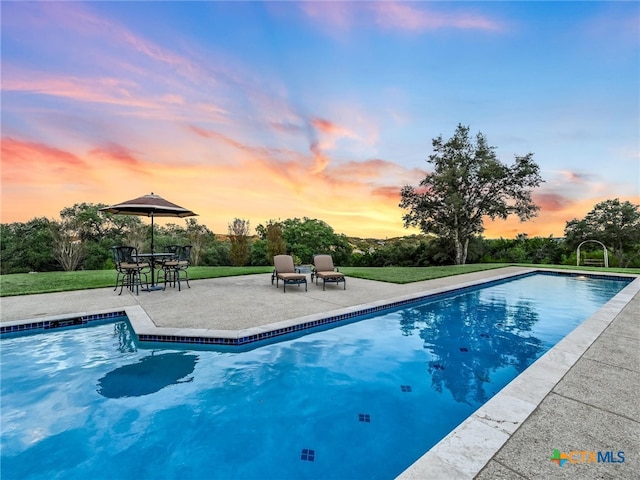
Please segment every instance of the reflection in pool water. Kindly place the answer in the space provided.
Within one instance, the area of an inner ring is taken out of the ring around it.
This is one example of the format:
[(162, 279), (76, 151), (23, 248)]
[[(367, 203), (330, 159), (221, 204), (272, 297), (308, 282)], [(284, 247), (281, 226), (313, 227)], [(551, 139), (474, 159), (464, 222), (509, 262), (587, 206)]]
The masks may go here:
[(468, 294), (404, 309), (399, 312), (401, 329), (404, 335), (418, 335), (423, 341), (423, 347), (429, 354), (427, 374), (431, 379), (432, 387), (437, 391), (448, 390), (456, 401), (467, 403), (485, 402), (490, 397), (485, 384), (492, 382), (491, 377), (509, 367), (520, 373), (547, 350), (542, 341), (531, 332), (540, 319), (535, 307), (530, 301), (518, 301), (510, 304), (503, 298), (484, 299), (481, 291), (473, 291)]
[(133, 364), (121, 366), (103, 376), (98, 382), (98, 392), (105, 397), (112, 398), (131, 397), (147, 395), (154, 393), (170, 385), (192, 381), (193, 377), (184, 379), (194, 371), (198, 356), (180, 352), (178, 353), (169, 353), (153, 354), (143, 358)]

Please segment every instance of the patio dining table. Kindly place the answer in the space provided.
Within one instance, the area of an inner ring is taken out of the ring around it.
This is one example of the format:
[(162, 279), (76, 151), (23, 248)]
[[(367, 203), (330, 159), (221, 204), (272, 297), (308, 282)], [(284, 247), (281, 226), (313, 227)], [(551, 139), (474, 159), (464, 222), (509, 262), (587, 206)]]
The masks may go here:
[(155, 265), (158, 259), (162, 260), (162, 259), (171, 257), (176, 255), (175, 253), (167, 252), (156, 252), (152, 253), (144, 253), (136, 255), (140, 259), (147, 259), (150, 261), (151, 273), (151, 284), (146, 291), (162, 290), (164, 288), (157, 285), (155, 285)]

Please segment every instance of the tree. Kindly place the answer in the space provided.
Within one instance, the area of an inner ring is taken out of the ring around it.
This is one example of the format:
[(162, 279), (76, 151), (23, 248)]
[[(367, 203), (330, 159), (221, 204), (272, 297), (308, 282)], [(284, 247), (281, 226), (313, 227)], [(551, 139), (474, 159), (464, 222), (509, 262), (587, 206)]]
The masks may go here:
[(32, 271), (59, 271), (60, 267), (53, 253), (51, 232), (49, 226), (50, 222), (46, 217), (32, 219), (25, 223), (19, 223), (3, 224), (1, 232), (0, 266), (2, 274), (19, 273), (24, 273)]
[(346, 236), (336, 234), (333, 229), (326, 222), (319, 220), (305, 217), (301, 220), (297, 218), (285, 220), (282, 224), (282, 233), (288, 252), (295, 257), (301, 262), (306, 263), (311, 263), (315, 254), (332, 254), (335, 265), (346, 265), (349, 263), (351, 254), (351, 247)]
[(65, 226), (65, 230), (74, 230), (73, 238), (82, 242), (84, 255), (81, 268), (92, 269), (112, 268), (111, 262), (112, 256), (111, 247), (125, 243), (139, 248), (143, 246), (150, 229), (146, 227), (140, 217), (128, 215), (111, 214), (100, 210), (106, 204), (79, 203), (72, 206), (63, 208), (60, 212), (61, 224)]
[(63, 208), (60, 212), (60, 216), (62, 221), (76, 230), (82, 241), (99, 241), (105, 238), (119, 239), (124, 235), (132, 228), (143, 225), (143, 223), (140, 217), (128, 215), (115, 215), (99, 210), (107, 205), (103, 204), (82, 203)]
[(150, 232), (150, 228), (146, 226), (141, 223), (139, 223), (130, 227), (124, 237), (124, 241), (126, 245), (134, 247), (140, 252), (144, 251), (144, 246), (146, 242), (147, 236)]
[(80, 264), (85, 254), (85, 251), (83, 243), (74, 227), (68, 221), (58, 222), (52, 221), (49, 225), (52, 237), (53, 253), (55, 257), (65, 271), (75, 271)]
[(600, 201), (582, 220), (574, 219), (566, 223), (565, 236), (568, 245), (574, 250), (582, 241), (592, 239), (598, 240), (611, 249), (623, 268), (629, 266), (640, 245), (640, 213), (639, 206), (633, 204), (628, 201), (622, 202), (618, 199)]
[(286, 253), (286, 246), (283, 235), (282, 225), (278, 222), (268, 222), (266, 229), (266, 253), (268, 258), (271, 259), (275, 256)]
[(251, 265), (273, 265), (273, 260), (274, 256), (287, 253), (287, 247), (283, 235), (283, 226), (282, 222), (274, 220), (269, 220), (266, 225), (259, 224), (256, 228), (256, 232), (259, 238), (257, 241), (252, 244), (251, 259)]
[(228, 233), (231, 244), (230, 255), (232, 264), (236, 266), (243, 266), (248, 263), (250, 255), (250, 245), (249, 238), (250, 224), (248, 220), (236, 218), (228, 226)]
[(215, 237), (212, 231), (208, 229), (205, 225), (199, 225), (197, 219), (190, 218), (186, 220), (186, 231), (188, 235), (189, 242), (192, 246), (192, 256), (194, 265), (200, 265), (201, 263), (202, 255), (204, 250), (207, 245), (215, 241)]
[(542, 182), (538, 166), (532, 159), (533, 153), (516, 157), (513, 166), (507, 166), (496, 158), (495, 147), (489, 146), (482, 133), (477, 134), (474, 143), (469, 134), (469, 128), (459, 124), (452, 138), (444, 142), (441, 135), (432, 142), (434, 152), (426, 162), (433, 164), (434, 170), (421, 181), (419, 188), (407, 185), (402, 188), (400, 208), (410, 210), (403, 217), (405, 227), (417, 226), (425, 233), (431, 233), (452, 239), (455, 250), (454, 264), (465, 264), (470, 239), (484, 231), (483, 217), (506, 219), (512, 213), (524, 221), (536, 215), (539, 208), (531, 199), (531, 190)]

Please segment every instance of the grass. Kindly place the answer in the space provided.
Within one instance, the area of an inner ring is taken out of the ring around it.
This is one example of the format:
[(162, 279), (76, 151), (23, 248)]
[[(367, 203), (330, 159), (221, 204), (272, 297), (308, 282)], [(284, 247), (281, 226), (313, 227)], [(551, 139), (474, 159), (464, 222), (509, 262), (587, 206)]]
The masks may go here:
[[(0, 296), (9, 296), (68, 291), (109, 287), (113, 287), (115, 280), (115, 270), (94, 270), (92, 271), (60, 272), (52, 272), (0, 275)], [(351, 277), (394, 283), (403, 284), (504, 267), (511, 264), (497, 263), (495, 264), (476, 264), (457, 266), (433, 267), (341, 267), (340, 271)], [(200, 267), (189, 267), (189, 276), (192, 280), (263, 273), (271, 273), (272, 267)], [(579, 267), (563, 265), (541, 265), (520, 264), (516, 266), (539, 268), (550, 267), (557, 269), (577, 269), (600, 273), (617, 273), (640, 274), (640, 269), (603, 268), (599, 267)]]
[[(86, 271), (64, 272), (49, 272), (3, 275), (0, 276), (0, 296), (9, 296), (68, 291), (99, 288), (114, 287), (116, 274), (114, 270), (88, 270)], [(273, 267), (189, 267), (189, 279), (195, 279), (214, 278), (271, 272)]]
[(487, 270), (508, 266), (510, 264), (499, 263), (494, 264), (476, 264), (452, 266), (432, 267), (341, 267), (340, 269), (345, 275), (353, 277), (379, 281), (402, 284), (445, 277), (455, 275)]

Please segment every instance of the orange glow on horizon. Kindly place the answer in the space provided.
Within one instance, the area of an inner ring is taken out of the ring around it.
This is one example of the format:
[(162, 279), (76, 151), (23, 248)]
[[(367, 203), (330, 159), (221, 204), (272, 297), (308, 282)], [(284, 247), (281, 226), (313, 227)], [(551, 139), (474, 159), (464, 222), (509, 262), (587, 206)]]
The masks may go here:
[[(84, 154), (67, 152), (44, 145), (3, 138), (2, 143), (2, 223), (25, 222), (35, 217), (59, 218), (61, 209), (81, 202), (111, 204), (126, 200), (152, 191), (199, 214), (197, 220), (215, 233), (225, 234), (229, 223), (236, 217), (248, 220), (253, 228), (270, 220), (309, 217), (325, 221), (338, 233), (354, 237), (389, 238), (420, 233), (417, 228), (405, 229), (402, 224), (403, 210), (399, 208), (399, 187), (371, 184), (390, 175), (400, 183), (421, 177), (421, 173), (405, 170), (390, 162), (375, 160), (358, 165), (329, 166), (320, 173), (313, 173), (316, 166), (312, 154), (295, 162), (275, 160), (270, 152), (243, 147), (236, 149), (235, 162), (224, 165), (179, 164), (159, 166), (124, 148), (114, 145), (93, 149)], [(484, 238), (513, 238), (521, 232), (531, 236), (563, 236), (566, 222), (575, 218), (583, 218), (603, 196), (573, 202), (552, 193), (542, 193), (533, 198), (542, 207), (538, 217), (522, 224), (516, 217), (505, 221), (485, 222)], [(181, 223), (182, 219), (161, 219), (160, 224)], [(640, 197), (619, 197), (632, 203), (640, 204)]]

